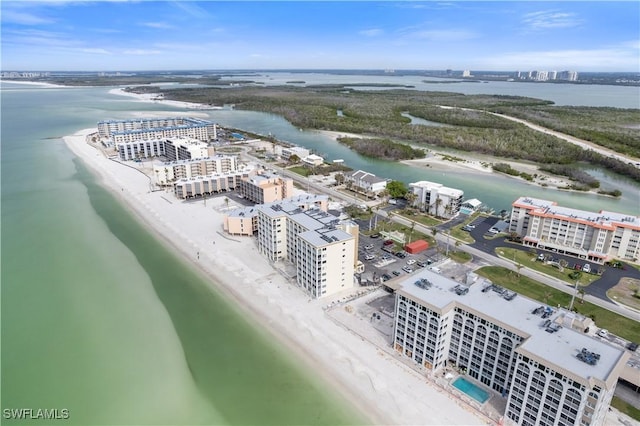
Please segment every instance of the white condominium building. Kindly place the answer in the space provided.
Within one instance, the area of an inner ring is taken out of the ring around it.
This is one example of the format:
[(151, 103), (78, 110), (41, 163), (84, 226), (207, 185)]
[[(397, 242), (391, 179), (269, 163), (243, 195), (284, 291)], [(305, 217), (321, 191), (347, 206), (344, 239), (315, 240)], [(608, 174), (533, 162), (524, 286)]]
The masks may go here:
[(204, 158), (209, 156), (211, 151), (206, 143), (194, 138), (184, 137), (174, 137), (154, 140), (137, 140), (126, 142), (116, 143), (116, 149), (121, 160), (127, 160), (147, 158), (151, 158), (159, 156), (164, 156), (170, 161), (200, 158)]
[(189, 179), (193, 177), (232, 172), (237, 170), (237, 157), (228, 155), (217, 155), (209, 157), (183, 160), (162, 163), (153, 165), (154, 172), (154, 176), (158, 185), (168, 185), (180, 179)]
[(603, 424), (619, 376), (630, 356), (626, 351), (615, 347), (587, 335), (575, 313), (549, 307), (487, 282), (466, 286), (428, 270), (424, 270), (401, 283), (396, 293), (394, 336), (394, 349), (428, 369), (437, 370), (448, 364), (454, 364), (481, 385), (495, 392), (494, 397), (506, 399), (505, 423), (527, 426), (562, 426), (575, 425), (586, 426)]
[(418, 181), (420, 182), (410, 183), (409, 186), (410, 190), (417, 196), (412, 205), (438, 217), (450, 218), (454, 217), (459, 213), (464, 193), (462, 190), (455, 189), (443, 186), (442, 184), (428, 181)]
[(523, 244), (546, 249), (553, 249), (561, 253), (575, 256), (599, 263), (615, 258), (637, 263), (640, 256), (640, 217), (605, 211), (592, 212), (557, 206), (556, 202), (525, 197), (521, 197), (513, 203), (509, 227), (509, 231), (522, 236)]
[(98, 122), (98, 130), (99, 134), (102, 139), (110, 139), (115, 143), (131, 142), (138, 140), (147, 140), (160, 139), (172, 137), (190, 137), (205, 141), (213, 140), (217, 138), (217, 131), (215, 123), (205, 120), (188, 117), (171, 117), (167, 118), (156, 118), (124, 120), (109, 120)]
[(197, 197), (202, 197), (216, 193), (234, 190), (239, 184), (242, 179), (247, 178), (253, 173), (253, 169), (244, 169), (242, 170), (232, 171), (225, 173), (217, 173), (205, 176), (199, 176), (181, 179), (175, 182), (173, 186), (175, 196), (180, 199), (187, 199)]
[(273, 262), (284, 260), (291, 262), (296, 268), (296, 278), (298, 286), (305, 290), (311, 297), (316, 298), (327, 296), (354, 286), (354, 271), (357, 252), (357, 239), (353, 234), (358, 232), (357, 225), (350, 223), (346, 225), (333, 215), (320, 210), (303, 210), (296, 204), (283, 201), (257, 207), (257, 239), (259, 251)]

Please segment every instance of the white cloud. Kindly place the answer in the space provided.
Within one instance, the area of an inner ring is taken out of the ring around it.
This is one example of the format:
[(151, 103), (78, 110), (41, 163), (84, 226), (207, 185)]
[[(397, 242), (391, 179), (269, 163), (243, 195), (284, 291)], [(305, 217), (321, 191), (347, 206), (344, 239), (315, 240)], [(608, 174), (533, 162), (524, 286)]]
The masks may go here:
[(20, 12), (19, 11), (4, 9), (1, 15), (1, 20), (6, 23), (10, 23), (24, 25), (34, 25), (49, 24), (55, 22), (48, 18), (44, 18), (30, 13)]
[(417, 30), (405, 34), (410, 37), (415, 38), (432, 41), (444, 42), (449, 41), (460, 41), (478, 38), (477, 34), (473, 32), (465, 30)]
[(157, 55), (162, 53), (162, 52), (158, 50), (138, 49), (127, 49), (122, 52), (123, 54), (128, 55), (144, 56), (149, 55)]
[(516, 52), (485, 58), (481, 60), (494, 69), (557, 70), (572, 69), (586, 71), (616, 71), (638, 69), (638, 51), (621, 45), (617, 47), (594, 49), (555, 50), (543, 51)]
[(145, 22), (140, 24), (140, 25), (151, 28), (158, 29), (171, 29), (176, 28), (172, 25), (164, 22)]
[(548, 10), (546, 11), (533, 12), (524, 15), (522, 21), (529, 29), (536, 30), (543, 30), (557, 28), (569, 28), (581, 25), (583, 21), (577, 18), (574, 13), (569, 13), (552, 10)]
[(111, 55), (112, 53), (105, 49), (101, 48), (83, 48), (79, 50), (84, 53), (93, 54), (107, 55)]
[(383, 30), (376, 28), (372, 29), (371, 29), (359, 31), (359, 34), (362, 35), (369, 37), (374, 37), (383, 34)]

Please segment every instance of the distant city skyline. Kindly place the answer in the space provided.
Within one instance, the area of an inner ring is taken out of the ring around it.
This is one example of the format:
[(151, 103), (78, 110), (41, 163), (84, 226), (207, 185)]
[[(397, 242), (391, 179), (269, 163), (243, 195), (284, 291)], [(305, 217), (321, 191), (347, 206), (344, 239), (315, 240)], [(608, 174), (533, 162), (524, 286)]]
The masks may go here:
[(2, 70), (63, 71), (134, 71), (228, 69), (440, 69), (497, 71), (568, 70), (583, 72), (640, 72), (640, 2), (438, 2), (379, 1), (371, 2), (256, 2), (180, 1), (140, 2), (118, 1), (81, 2), (56, 0), (52, 1), (4, 1), (0, 2)]

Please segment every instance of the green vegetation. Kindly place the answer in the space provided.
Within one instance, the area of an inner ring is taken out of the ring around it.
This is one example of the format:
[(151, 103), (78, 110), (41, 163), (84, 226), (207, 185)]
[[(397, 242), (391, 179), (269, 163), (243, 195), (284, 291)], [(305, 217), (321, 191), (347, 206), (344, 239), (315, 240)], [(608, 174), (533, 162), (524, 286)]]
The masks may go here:
[(388, 139), (368, 139), (343, 137), (336, 139), (341, 143), (346, 145), (360, 154), (365, 156), (392, 161), (421, 158), (425, 157), (425, 151), (422, 149), (415, 149), (408, 145), (400, 143), (394, 142)]
[[(506, 259), (514, 261), (516, 263), (528, 268), (545, 274), (564, 281), (573, 286), (577, 279), (570, 276), (575, 270), (570, 268), (570, 265), (564, 265), (561, 270), (557, 267), (537, 260), (537, 255), (532, 252), (525, 251), (507, 247), (497, 247), (496, 254)], [(579, 277), (579, 286), (586, 286), (601, 277), (593, 274), (582, 273)]]
[(524, 172), (520, 172), (512, 168), (509, 164), (503, 163), (497, 163), (492, 165), (493, 170), (499, 172), (507, 174), (513, 176), (518, 176), (523, 178), (528, 181), (533, 181), (534, 176)]
[(405, 218), (412, 221), (415, 221), (421, 224), (429, 227), (438, 225), (442, 223), (442, 221), (438, 219), (428, 215), (419, 212), (415, 209), (407, 209), (409, 210), (397, 211), (396, 210), (396, 214)]
[[(568, 307), (572, 296), (548, 286), (504, 268), (495, 266), (487, 266), (479, 269), (475, 272), (497, 284), (530, 298), (541, 302), (553, 307), (560, 306)], [(598, 327), (607, 329), (614, 334), (631, 341), (640, 341), (640, 323), (599, 307), (588, 302), (581, 302), (580, 296), (577, 296), (574, 305), (574, 309), (581, 314), (593, 318)]]
[(465, 263), (471, 260), (472, 256), (468, 253), (463, 251), (457, 250), (455, 251), (450, 251), (449, 253), (449, 257), (455, 261), (459, 263)]
[(626, 414), (632, 418), (636, 420), (640, 421), (640, 409), (632, 404), (630, 404), (616, 396), (614, 396), (611, 402), (611, 406)]
[[(557, 107), (546, 101), (525, 97), (485, 95), (463, 95), (458, 93), (421, 91), (401, 89), (356, 91), (341, 85), (318, 85), (311, 87), (294, 87), (288, 86), (266, 87), (245, 86), (232, 89), (209, 87), (162, 89), (165, 99), (193, 102), (215, 105), (234, 104), (236, 109), (262, 111), (280, 115), (297, 127), (353, 133), (426, 147), (437, 146), (519, 160), (527, 160), (541, 164), (572, 164), (582, 161), (640, 180), (640, 169), (631, 164), (581, 148), (551, 135), (543, 134), (520, 124), (489, 113), (500, 112), (529, 120), (631, 155), (640, 156), (640, 134), (631, 127), (640, 123), (640, 109)], [(455, 125), (455, 127), (440, 127), (411, 125), (409, 118), (402, 116), (403, 112), (432, 121)], [(483, 111), (462, 110), (457, 107), (478, 109)], [(446, 109), (438, 106), (456, 107)]]
[(305, 177), (307, 177), (313, 174), (311, 169), (301, 166), (291, 166), (293, 167), (288, 167), (287, 170), (291, 171)]
[(572, 180), (577, 182), (590, 188), (600, 188), (600, 182), (596, 179), (584, 171), (580, 170), (568, 165), (552, 164), (546, 164), (539, 167), (539, 170), (547, 172), (554, 174), (568, 177)]
[(404, 182), (393, 180), (387, 183), (386, 190), (389, 196), (393, 198), (402, 198), (408, 193), (408, 189)]

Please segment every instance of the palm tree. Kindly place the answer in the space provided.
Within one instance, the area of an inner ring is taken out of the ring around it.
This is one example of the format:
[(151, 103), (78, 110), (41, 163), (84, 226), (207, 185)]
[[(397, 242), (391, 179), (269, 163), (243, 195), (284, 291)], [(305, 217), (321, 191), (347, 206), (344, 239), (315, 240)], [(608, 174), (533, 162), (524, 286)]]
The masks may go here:
[(412, 234), (413, 234), (416, 223), (413, 220), (411, 223), (410, 232), (409, 236), (408, 243), (411, 243), (412, 241)]
[(442, 203), (442, 201), (439, 196), (436, 199), (435, 203), (436, 209), (436, 217), (440, 217), (439, 213), (439, 209)]
[(230, 201), (228, 197), (225, 197), (224, 200), (226, 207), (227, 211), (229, 207), (229, 203)]
[(407, 201), (407, 207), (411, 206), (412, 208), (414, 203), (417, 198), (417, 194), (416, 194), (412, 192), (408, 192), (405, 196), (405, 198)]

